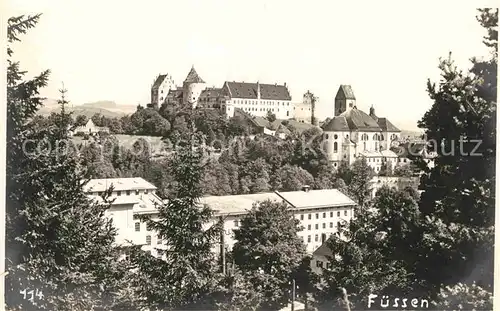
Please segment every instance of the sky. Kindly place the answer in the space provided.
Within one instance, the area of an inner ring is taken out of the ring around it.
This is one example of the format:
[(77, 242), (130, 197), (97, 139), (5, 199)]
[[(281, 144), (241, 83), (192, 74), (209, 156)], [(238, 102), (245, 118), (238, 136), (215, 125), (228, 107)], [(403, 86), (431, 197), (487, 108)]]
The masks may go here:
[(395, 124), (411, 130), (432, 104), (426, 91), (427, 79), (439, 80), (439, 59), (451, 52), (459, 67), (468, 69), (471, 56), (486, 56), (488, 52), (482, 43), (483, 30), (476, 20), (476, 6), (492, 6), (493, 1), (477, 1), (465, 5), (457, 1), (420, 1), (415, 3), (395, 1), (301, 1), (261, 0), (244, 1), (232, 0), (133, 1), (95, 0), (10, 0), (10, 15), (43, 13), (40, 23), (24, 37), (22, 42), (14, 46), (16, 60), (21, 61), (21, 66), (33, 75), (44, 69), (51, 69), (50, 84), (41, 94), (49, 98), (58, 98), (58, 91), (63, 81), (69, 99), (74, 105), (103, 100), (111, 100), (123, 105), (149, 104), (151, 84), (159, 73), (169, 73), (180, 86), (193, 64), (201, 77), (211, 86), (221, 87), (224, 81), (237, 81), (287, 84), (294, 102), (300, 102), (304, 93), (309, 90), (319, 97), (320, 119), (333, 115), (334, 98), (340, 84), (351, 84), (357, 100), (357, 107), (367, 112), (372, 104), (378, 117), (387, 117)]

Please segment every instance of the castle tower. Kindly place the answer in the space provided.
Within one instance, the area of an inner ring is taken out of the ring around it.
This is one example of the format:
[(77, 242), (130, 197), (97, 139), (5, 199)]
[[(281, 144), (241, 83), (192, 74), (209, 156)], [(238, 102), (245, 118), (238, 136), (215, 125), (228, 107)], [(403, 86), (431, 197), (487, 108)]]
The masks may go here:
[(356, 99), (350, 85), (341, 85), (336, 95), (335, 100), (335, 107), (334, 116), (337, 116), (346, 111), (348, 111), (356, 107)]
[(191, 105), (193, 109), (197, 107), (199, 97), (202, 91), (206, 88), (206, 84), (204, 80), (198, 75), (193, 65), (185, 80), (183, 84), (183, 105)]

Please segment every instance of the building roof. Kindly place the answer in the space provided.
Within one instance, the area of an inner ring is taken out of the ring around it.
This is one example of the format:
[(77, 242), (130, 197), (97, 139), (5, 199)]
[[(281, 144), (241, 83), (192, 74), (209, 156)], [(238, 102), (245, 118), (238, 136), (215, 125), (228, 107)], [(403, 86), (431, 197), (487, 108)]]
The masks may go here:
[(176, 88), (178, 89), (173, 90), (175, 89), (170, 89), (167, 95), (167, 97), (171, 97), (176, 98), (182, 97), (183, 93), (183, 92), (182, 88)]
[(339, 115), (345, 118), (350, 129), (351, 130), (369, 132), (378, 132), (382, 131), (377, 122), (371, 117), (363, 111), (356, 108), (352, 108)]
[(184, 83), (205, 83), (205, 81), (199, 76), (194, 67), (193, 65), (185, 80), (184, 79)]
[(260, 98), (266, 100), (291, 100), (291, 96), (286, 86), (284, 85), (277, 85), (255, 83), (235, 82), (230, 82), (226, 81), (224, 85), (229, 91), (229, 95), (233, 98), (256, 99), (258, 98), (257, 94), (258, 84), (260, 88)]
[(390, 150), (383, 150), (380, 152), (383, 157), (390, 158), (396, 158), (399, 156), (396, 153)]
[(153, 190), (157, 189), (154, 185), (139, 177), (135, 177), (133, 178), (119, 178), (97, 179), (91, 179), (84, 187), (84, 191), (89, 192), (102, 192), (108, 190), (112, 184), (114, 188), (113, 191), (138, 190), (145, 189), (149, 189)]
[(222, 89), (220, 88), (207, 88), (201, 92), (200, 97), (218, 97), (222, 95)]
[(155, 81), (152, 87), (154, 89), (156, 89), (160, 87), (160, 86), (168, 75), (166, 74), (161, 74), (163, 75), (159, 75)]
[(336, 131), (350, 131), (350, 130), (349, 126), (345, 117), (341, 116), (337, 116), (335, 117), (334, 117), (324, 126), (323, 131), (333, 132)]
[(352, 87), (349, 85), (340, 85), (339, 89), (336, 95), (335, 99), (349, 99), (354, 100), (356, 99), (353, 92)]
[[(113, 202), (110, 204), (115, 205), (134, 205), (140, 202), (139, 198), (138, 198), (134, 196), (126, 196), (122, 195), (117, 197), (109, 198), (108, 201)], [(99, 196), (92, 196), (93, 199), (100, 203), (104, 203), (104, 200)]]
[(325, 242), (321, 244), (321, 246), (316, 249), (313, 253), (313, 256), (320, 256), (327, 257), (332, 256), (332, 251), (328, 246), (331, 239), (330, 236)]
[(206, 204), (213, 210), (218, 214), (244, 214), (251, 210), (254, 203), (269, 200), (279, 202), (283, 201), (279, 196), (272, 192), (267, 193), (250, 194), (240, 195), (216, 196), (208, 196), (200, 198), (200, 204)]
[(398, 128), (391, 123), (387, 118), (378, 118), (377, 122), (378, 122), (379, 127), (384, 131), (391, 132), (401, 132)]
[(304, 208), (311, 208), (313, 207), (318, 208), (322, 207), (345, 206), (353, 206), (357, 204), (348, 197), (336, 189), (323, 189), (319, 190), (300, 191), (278, 192), (275, 193), (288, 203), (295, 208), (299, 209)]

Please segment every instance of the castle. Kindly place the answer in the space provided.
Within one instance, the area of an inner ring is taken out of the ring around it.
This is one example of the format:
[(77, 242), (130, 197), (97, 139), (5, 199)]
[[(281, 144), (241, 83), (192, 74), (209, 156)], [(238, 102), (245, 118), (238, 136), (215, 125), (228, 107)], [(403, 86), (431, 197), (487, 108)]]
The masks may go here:
[(300, 122), (312, 123), (316, 98), (311, 98), (311, 92), (304, 94), (304, 102), (296, 104), (292, 103), (291, 95), (286, 84), (265, 84), (258, 81), (254, 83), (225, 81), (222, 88), (208, 87), (206, 82), (200, 77), (193, 66), (184, 81), (182, 87), (176, 87), (169, 75), (159, 75), (151, 88), (151, 102), (150, 107), (157, 109), (163, 104), (170, 105), (178, 104), (189, 105), (194, 108), (220, 109), (229, 119), (234, 116), (235, 109), (240, 109), (254, 116), (265, 116), (269, 113), (274, 114), (277, 119), (291, 119), (297, 115)]

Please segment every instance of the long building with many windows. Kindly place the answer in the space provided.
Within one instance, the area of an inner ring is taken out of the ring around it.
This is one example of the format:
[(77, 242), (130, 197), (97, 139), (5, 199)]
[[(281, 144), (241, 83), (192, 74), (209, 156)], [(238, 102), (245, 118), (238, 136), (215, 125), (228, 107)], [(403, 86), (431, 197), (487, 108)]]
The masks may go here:
[[(350, 221), (356, 203), (336, 189), (310, 190), (307, 186), (301, 191), (275, 192), (241, 195), (219, 196), (209, 196), (201, 198), (200, 203), (207, 205), (216, 212), (212, 223), (207, 224), (207, 227), (223, 219), (224, 223), (224, 236), (225, 246), (229, 251), (235, 243), (233, 230), (239, 227), (242, 217), (247, 214), (255, 203), (268, 200), (286, 203), (300, 222), (302, 229), (298, 234), (303, 240), (309, 253), (311, 253), (317, 248), (332, 234), (336, 232), (341, 221)], [(156, 187), (142, 178), (117, 178), (113, 179), (94, 179), (87, 184), (85, 189), (91, 197), (99, 200), (108, 187), (114, 187), (110, 199), (114, 200), (105, 215), (111, 218), (118, 232), (117, 239), (117, 245), (143, 245), (143, 249), (150, 252), (156, 256), (161, 256), (166, 247), (161, 239), (139, 219), (139, 215), (149, 215), (153, 220), (158, 218), (157, 205), (163, 203), (161, 198), (156, 195)], [(219, 250), (221, 245), (214, 245), (214, 251)]]

